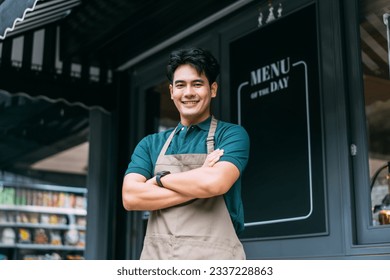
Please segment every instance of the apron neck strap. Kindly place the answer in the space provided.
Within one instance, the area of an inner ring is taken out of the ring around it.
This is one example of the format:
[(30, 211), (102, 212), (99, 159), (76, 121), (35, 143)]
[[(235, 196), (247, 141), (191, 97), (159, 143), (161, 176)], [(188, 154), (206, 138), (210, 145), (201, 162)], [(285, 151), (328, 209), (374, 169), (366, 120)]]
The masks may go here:
[[(211, 121), (209, 130), (208, 135), (206, 140), (207, 148), (207, 154), (208, 154), (214, 151), (214, 137), (217, 125), (217, 120), (213, 115)], [(176, 127), (171, 133), (168, 138), (160, 152), (159, 157), (165, 155), (166, 152), (175, 134), (178, 127)]]
[(176, 127), (171, 133), (165, 143), (163, 147), (160, 152), (159, 157), (160, 157), (164, 156), (170, 144), (172, 139), (175, 134), (178, 127)]
[(214, 137), (217, 125), (217, 120), (213, 115), (212, 118), (210, 126), (208, 135), (206, 140), (207, 148), (207, 154), (209, 154), (214, 151)]

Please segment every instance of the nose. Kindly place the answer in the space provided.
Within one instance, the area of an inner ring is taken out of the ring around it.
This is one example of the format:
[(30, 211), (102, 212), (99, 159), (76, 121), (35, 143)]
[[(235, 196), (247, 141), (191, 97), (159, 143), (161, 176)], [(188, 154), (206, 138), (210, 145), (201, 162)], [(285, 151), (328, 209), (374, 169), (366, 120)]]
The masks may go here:
[(187, 98), (191, 98), (191, 97), (195, 96), (195, 94), (191, 86), (192, 85), (187, 85), (184, 89), (183, 95)]

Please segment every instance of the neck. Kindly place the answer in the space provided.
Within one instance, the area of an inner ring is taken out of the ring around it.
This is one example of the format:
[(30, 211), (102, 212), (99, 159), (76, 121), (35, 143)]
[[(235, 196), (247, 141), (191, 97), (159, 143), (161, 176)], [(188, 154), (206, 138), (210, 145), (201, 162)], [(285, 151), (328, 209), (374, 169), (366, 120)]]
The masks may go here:
[(194, 119), (183, 118), (182, 116), (181, 120), (181, 124), (188, 127), (189, 126), (198, 124), (204, 121), (210, 117), (212, 115), (210, 114), (206, 115), (208, 116), (203, 117), (200, 119), (192, 120)]

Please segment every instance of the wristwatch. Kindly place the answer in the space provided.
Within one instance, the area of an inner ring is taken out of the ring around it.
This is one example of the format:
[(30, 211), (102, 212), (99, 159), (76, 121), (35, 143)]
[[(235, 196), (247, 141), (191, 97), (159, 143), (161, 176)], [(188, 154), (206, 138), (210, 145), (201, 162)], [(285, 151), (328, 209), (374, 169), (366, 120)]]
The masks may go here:
[(164, 187), (161, 181), (161, 178), (171, 173), (169, 172), (171, 171), (160, 171), (162, 172), (157, 172), (156, 176), (156, 180), (157, 184), (161, 187)]

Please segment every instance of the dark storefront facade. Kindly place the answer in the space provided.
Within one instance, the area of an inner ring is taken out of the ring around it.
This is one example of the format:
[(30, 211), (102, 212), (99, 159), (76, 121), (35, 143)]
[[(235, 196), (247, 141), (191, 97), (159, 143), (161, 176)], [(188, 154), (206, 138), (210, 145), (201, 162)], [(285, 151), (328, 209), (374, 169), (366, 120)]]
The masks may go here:
[(243, 195), (245, 211), (245, 230), (241, 237), (248, 259), (390, 259), (390, 181), (389, 177), (390, 145), (390, 128), (387, 119), (390, 114), (389, 25), (390, 4), (386, 1), (365, 1), (353, 0), (333, 1), (285, 0), (281, 1), (237, 1), (134, 57), (118, 64), (112, 70), (112, 80), (103, 88), (112, 92), (112, 103), (104, 109), (89, 106), (89, 160), (85, 184), (88, 194), (85, 251), (84, 256), (88, 259), (137, 259), (140, 253), (148, 214), (139, 212), (125, 212), (121, 203), (121, 182), (131, 153), (138, 141), (144, 136), (176, 125), (179, 119), (170, 99), (165, 72), (166, 59), (172, 49), (189, 46), (197, 46), (209, 49), (220, 59), (222, 72), (219, 78), (219, 93), (213, 104), (213, 114), (220, 119), (241, 124), (247, 130), (251, 140), (251, 157), (243, 177)]

